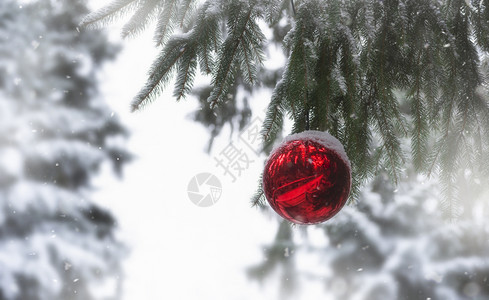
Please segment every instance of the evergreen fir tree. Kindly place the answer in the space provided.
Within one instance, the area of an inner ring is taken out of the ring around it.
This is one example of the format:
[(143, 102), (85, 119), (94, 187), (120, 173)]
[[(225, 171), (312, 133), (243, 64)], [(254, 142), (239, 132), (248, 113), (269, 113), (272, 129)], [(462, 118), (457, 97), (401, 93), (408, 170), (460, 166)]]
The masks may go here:
[(127, 250), (116, 237), (116, 222), (112, 214), (89, 200), (91, 179), (102, 165), (111, 163), (119, 175), (122, 166), (130, 157), (120, 142), (128, 133), (99, 97), (97, 86), (97, 71), (100, 65), (115, 56), (120, 47), (107, 42), (107, 37), (99, 32), (76, 32), (80, 17), (88, 13), (84, 1), (75, 0), (65, 1), (43, 0), (31, 3), (19, 3), (13, 0), (1, 0), (0, 5), (0, 96), (0, 299), (10, 300), (19, 299), (116, 299), (120, 297), (122, 277), (120, 261)]
[[(212, 82), (207, 102), (211, 109), (234, 100), (232, 90), (238, 79), (255, 88), (259, 87), (267, 43), (259, 23), (264, 22), (274, 30), (284, 30), (280, 21), (285, 19), (289, 23), (282, 43), (288, 59), (274, 87), (262, 133), (265, 145), (273, 144), (282, 130), (284, 118), (293, 120), (293, 133), (310, 129), (328, 131), (342, 142), (352, 162), (353, 174), (353, 196), (358, 195), (360, 186), (380, 171), (386, 170), (393, 182), (398, 182), (406, 165), (412, 163), (418, 172), (429, 174), (438, 173), (443, 187), (445, 212), (450, 217), (458, 217), (461, 206), (458, 202), (460, 194), (456, 182), (461, 177), (474, 184), (488, 178), (489, 112), (487, 101), (487, 79), (481, 69), (481, 61), (489, 48), (489, 1), (374, 0), (334, 1), (307, 0), (299, 1), (273, 0), (268, 1), (208, 0), (199, 5), (195, 0), (116, 0), (106, 7), (87, 16), (81, 24), (90, 27), (102, 25), (128, 13), (133, 14), (123, 29), (123, 36), (133, 35), (144, 29), (149, 21), (156, 20), (155, 42), (162, 50), (150, 70), (147, 83), (135, 97), (131, 108), (136, 111), (156, 98), (176, 74), (174, 93), (177, 100), (189, 95), (197, 72), (211, 76)], [(401, 143), (406, 137), (410, 142), (410, 150), (402, 149)], [(259, 193), (254, 201), (258, 204), (264, 197)]]

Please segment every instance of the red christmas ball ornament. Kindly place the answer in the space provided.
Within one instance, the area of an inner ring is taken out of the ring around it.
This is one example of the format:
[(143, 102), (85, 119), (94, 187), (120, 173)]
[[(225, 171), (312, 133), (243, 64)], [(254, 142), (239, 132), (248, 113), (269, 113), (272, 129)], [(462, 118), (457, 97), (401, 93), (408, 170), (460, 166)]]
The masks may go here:
[(282, 217), (296, 224), (315, 224), (323, 222), (334, 216), (345, 204), (348, 198), (351, 186), (351, 170), (350, 163), (341, 143), (327, 132), (313, 131), (307, 131), (289, 136), (277, 147), (273, 150), (266, 164), (263, 176), (263, 187), (265, 195), (272, 208)]

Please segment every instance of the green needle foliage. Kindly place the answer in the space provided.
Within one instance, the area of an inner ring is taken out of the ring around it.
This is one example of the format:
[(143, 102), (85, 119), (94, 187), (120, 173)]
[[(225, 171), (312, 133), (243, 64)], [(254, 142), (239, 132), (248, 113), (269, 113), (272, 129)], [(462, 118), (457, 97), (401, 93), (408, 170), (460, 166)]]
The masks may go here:
[[(449, 216), (457, 216), (459, 212), (457, 183), (480, 185), (488, 178), (489, 144), (489, 124), (487, 54), (489, 47), (489, 0), (295, 0), (268, 0), (264, 1), (218, 0), (197, 1), (185, 0), (117, 0), (106, 7), (87, 16), (81, 24), (89, 26), (102, 25), (128, 13), (133, 14), (122, 33), (129, 36), (141, 31), (154, 18), (157, 23), (155, 39), (161, 50), (150, 71), (147, 83), (133, 100), (132, 109), (137, 110), (158, 97), (164, 87), (176, 74), (175, 97), (181, 99), (190, 94), (197, 69), (213, 78), (208, 102), (211, 109), (232, 99), (229, 94), (238, 77), (248, 85), (256, 84), (263, 67), (264, 53), (268, 45), (260, 27), (279, 28), (282, 19), (292, 24), (281, 43), (288, 58), (274, 89), (262, 130), (266, 147), (272, 145), (283, 130), (284, 118), (293, 120), (293, 133), (310, 129), (328, 131), (343, 143), (352, 163), (355, 195), (363, 183), (379, 171), (388, 172), (394, 183), (401, 179), (405, 164), (412, 163), (416, 171), (427, 174), (438, 173), (443, 185), (445, 207)], [(406, 142), (412, 149), (403, 149)], [(256, 204), (264, 197), (255, 197)]]

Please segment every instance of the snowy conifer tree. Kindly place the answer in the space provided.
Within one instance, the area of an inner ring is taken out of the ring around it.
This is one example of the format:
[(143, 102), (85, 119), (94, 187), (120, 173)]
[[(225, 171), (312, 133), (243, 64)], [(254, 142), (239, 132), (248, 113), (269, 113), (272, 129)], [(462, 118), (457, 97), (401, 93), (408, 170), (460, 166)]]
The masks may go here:
[[(312, 228), (293, 229), (283, 220), (273, 242), (263, 246), (266, 260), (248, 269), (249, 278), (273, 286), (275, 272), (280, 272), (279, 282), (282, 298), (303, 299), (312, 284), (324, 287), (324, 294), (336, 299), (357, 299), (366, 300), (389, 299), (485, 299), (489, 297), (489, 232), (486, 220), (489, 216), (487, 200), (478, 198), (473, 202), (474, 210), (466, 213), (467, 218), (460, 218), (458, 222), (449, 224), (445, 222), (439, 203), (439, 188), (432, 182), (413, 179), (405, 180), (396, 187), (392, 185), (385, 174), (378, 177), (363, 191), (357, 206), (347, 207), (331, 222)], [(310, 235), (315, 236), (315, 242), (311, 242)]]
[[(118, 0), (86, 17), (81, 24), (90, 27), (97, 27), (128, 13), (132, 16), (123, 28), (123, 36), (131, 36), (143, 30), (150, 21), (156, 20), (155, 43), (162, 48), (150, 71), (147, 83), (135, 97), (132, 108), (137, 110), (156, 98), (176, 73), (174, 95), (178, 101), (191, 91), (196, 72), (213, 77), (207, 102), (211, 109), (233, 100), (233, 86), (241, 81), (255, 87), (266, 81), (262, 76), (266, 39), (258, 23), (263, 22), (277, 32), (284, 30), (282, 44), (288, 57), (280, 79), (272, 83), (274, 87), (262, 133), (266, 145), (273, 144), (282, 129), (285, 117), (293, 121), (292, 133), (310, 129), (328, 131), (342, 142), (352, 162), (354, 195), (358, 194), (360, 186), (380, 170), (387, 170), (393, 182), (398, 182), (406, 165), (411, 162), (419, 173), (439, 173), (445, 196), (444, 210), (449, 217), (456, 217), (461, 207), (456, 183), (464, 169), (471, 169), (467, 181), (474, 183), (488, 178), (489, 134), (489, 108), (487, 104), (487, 80), (481, 71), (481, 58), (489, 48), (489, 1), (374, 0), (334, 1), (310, 0), (295, 1), (283, 0), (255, 1), (231, 0), (209, 0), (202, 3), (194, 0)], [(410, 151), (401, 148), (402, 138), (410, 138)], [(257, 204), (263, 197), (259, 193), (256, 198)], [(291, 25), (284, 28), (283, 21)]]
[(77, 32), (76, 28), (80, 17), (87, 13), (84, 2), (76, 0), (65, 1), (43, 0), (31, 3), (19, 3), (13, 0), (1, 0), (0, 6), (0, 299), (10, 300), (93, 299), (117, 299), (120, 295), (121, 272), (120, 261), (126, 251), (115, 235), (115, 219), (110, 213), (90, 201), (90, 179), (103, 163), (112, 163), (117, 173), (129, 157), (119, 140), (127, 133), (99, 96), (97, 90), (96, 71), (103, 62), (114, 57), (119, 47), (109, 43), (101, 32)]

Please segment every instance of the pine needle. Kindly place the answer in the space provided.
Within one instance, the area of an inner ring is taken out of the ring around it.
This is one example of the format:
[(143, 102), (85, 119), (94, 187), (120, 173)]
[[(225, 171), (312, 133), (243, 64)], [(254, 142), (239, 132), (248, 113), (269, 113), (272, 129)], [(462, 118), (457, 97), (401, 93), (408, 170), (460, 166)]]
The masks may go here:
[(121, 34), (123, 38), (132, 37), (140, 33), (145, 30), (147, 25), (157, 12), (159, 4), (160, 4), (160, 0), (144, 0), (141, 6), (131, 18), (124, 26)]
[(153, 65), (149, 74), (149, 78), (145, 86), (136, 96), (131, 106), (131, 111), (139, 110), (143, 105), (155, 99), (161, 92), (164, 86), (169, 80), (172, 72), (176, 67), (177, 63), (187, 50), (187, 39), (183, 38), (174, 38), (169, 42)]
[(90, 28), (100, 28), (109, 24), (117, 20), (122, 16), (128, 13), (141, 4), (141, 0), (115, 0), (106, 6), (96, 11), (89, 14), (81, 21), (80, 26)]

